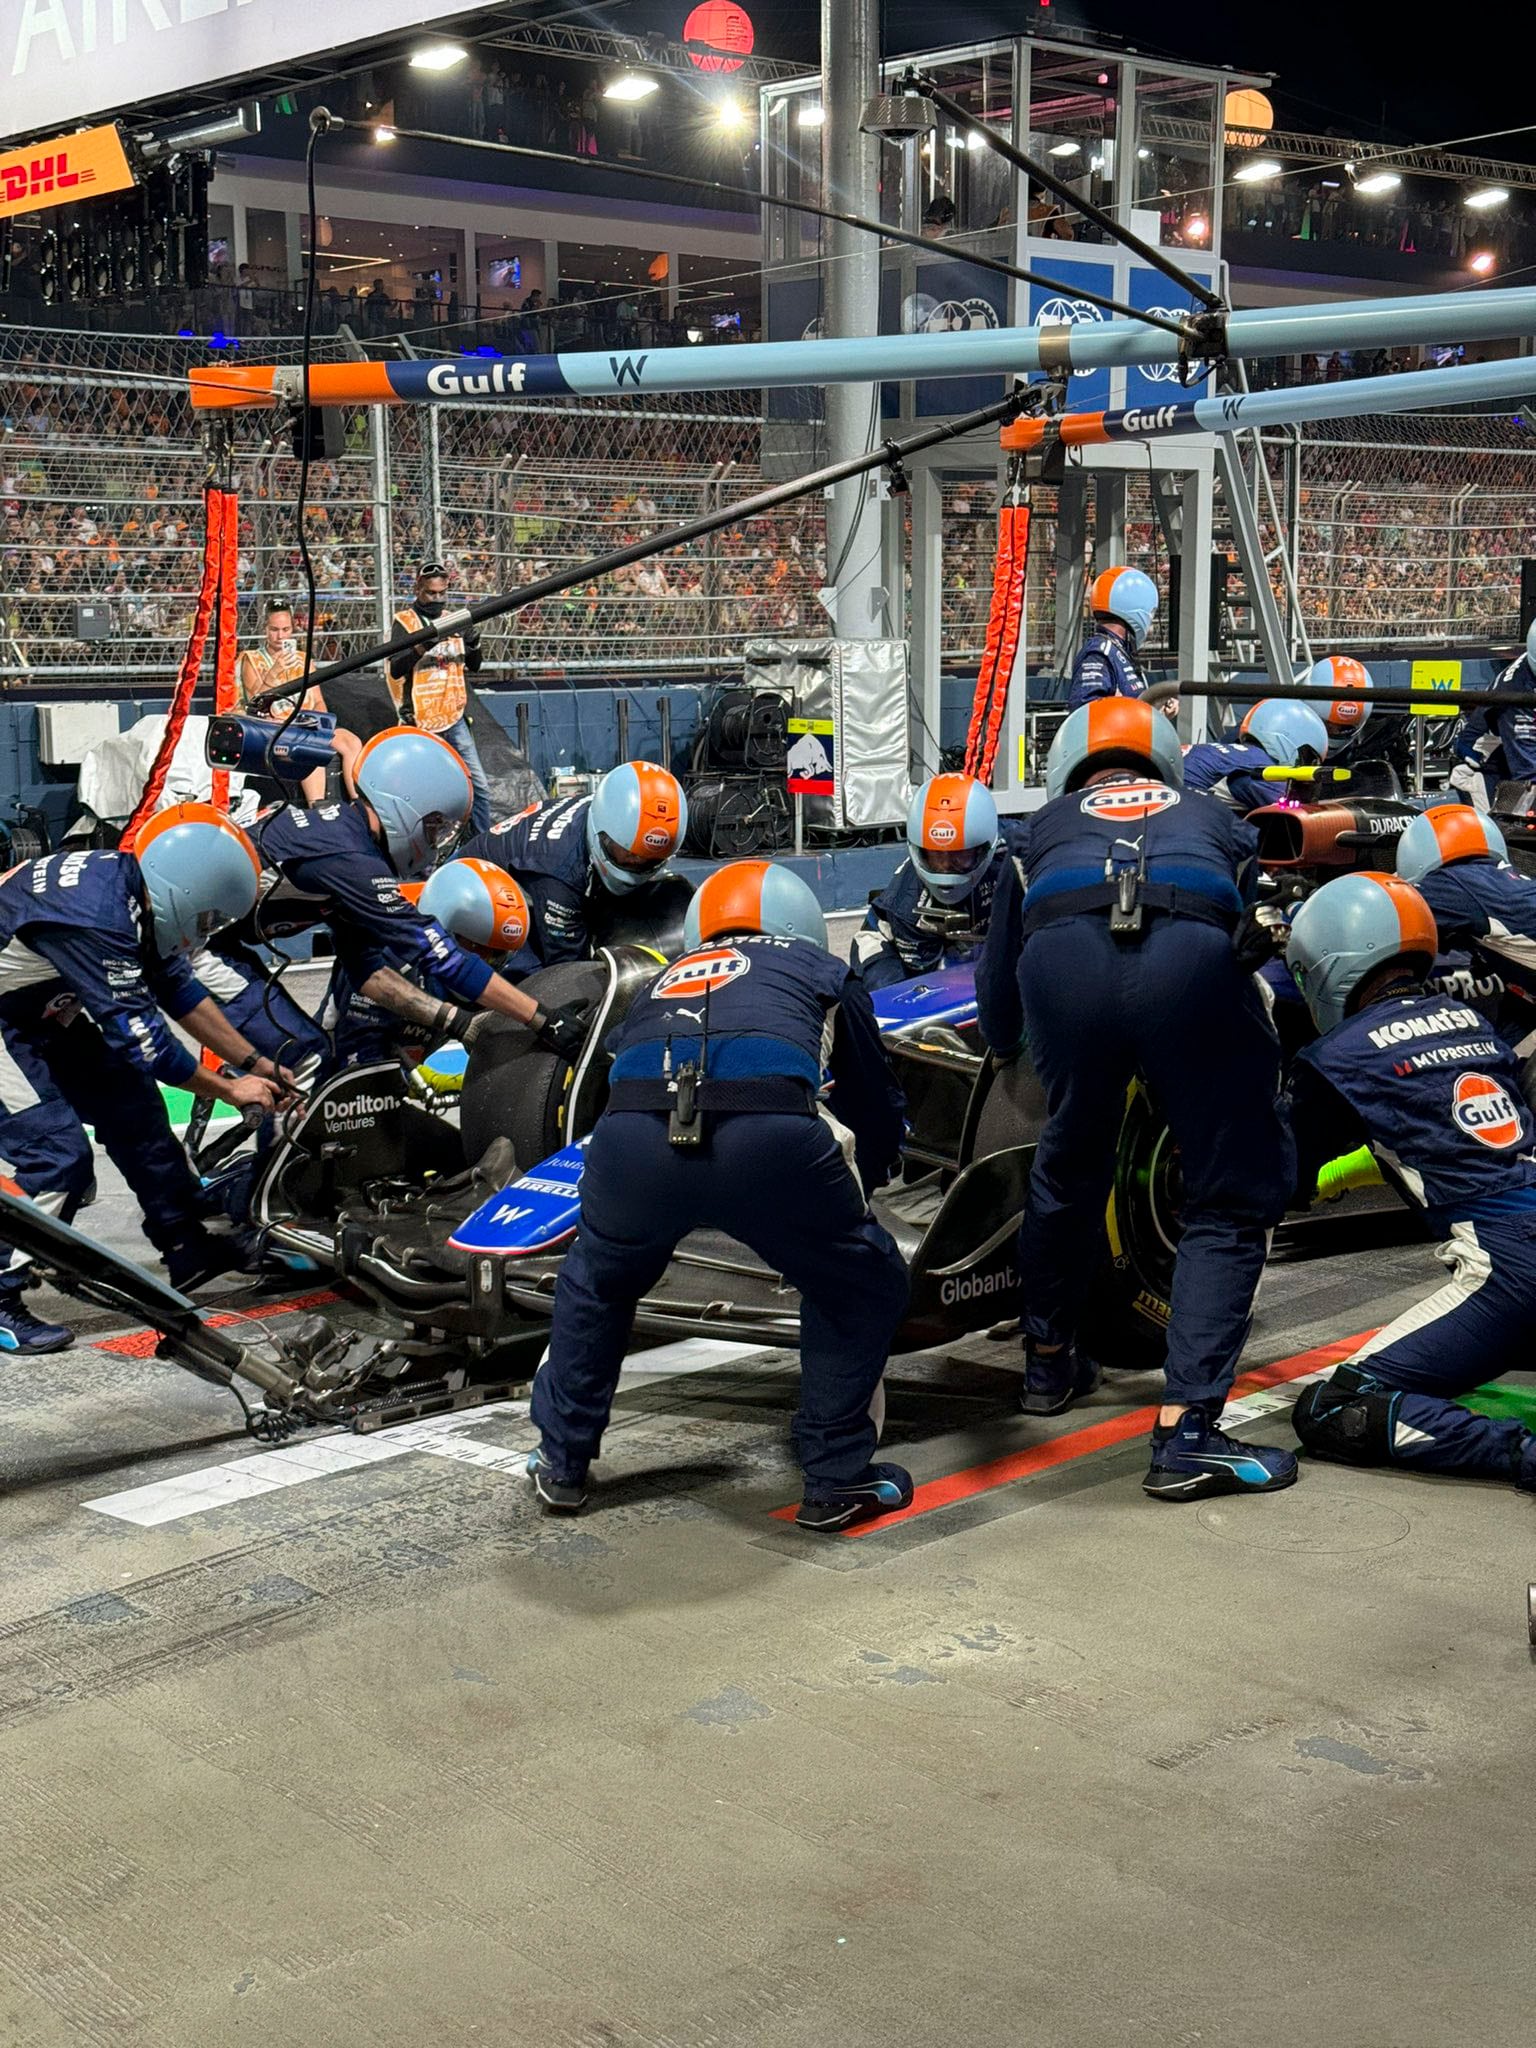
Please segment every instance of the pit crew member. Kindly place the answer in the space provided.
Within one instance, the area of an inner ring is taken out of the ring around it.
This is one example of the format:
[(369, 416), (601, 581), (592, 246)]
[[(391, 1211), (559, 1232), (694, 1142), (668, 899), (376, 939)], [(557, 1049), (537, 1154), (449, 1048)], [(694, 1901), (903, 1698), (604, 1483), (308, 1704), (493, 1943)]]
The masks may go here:
[(1274, 803), (1287, 793), (1285, 783), (1262, 779), (1266, 768), (1318, 766), (1328, 758), (1329, 730), (1313, 706), (1296, 700), (1270, 698), (1257, 703), (1242, 722), (1238, 741), (1204, 742), (1191, 746), (1184, 755), (1184, 788), (1211, 795), (1246, 817), (1251, 811)]
[(900, 1466), (871, 1462), (878, 1438), (869, 1412), (907, 1296), (906, 1270), (891, 1237), (872, 1216), (865, 1196), (895, 1169), (902, 1132), (901, 1098), (889, 1076), (868, 994), (854, 972), (828, 954), (824, 918), (809, 887), (788, 869), (757, 860), (724, 866), (706, 880), (689, 909), (688, 951), (640, 995), (608, 1043), (615, 1054), (608, 1105), (593, 1132), (582, 1178), (579, 1236), (559, 1269), (548, 1355), (534, 1382), (532, 1415), (542, 1437), (528, 1470), (546, 1508), (570, 1512), (583, 1505), (639, 1300), (659, 1280), (679, 1240), (695, 1228), (718, 1228), (747, 1245), (801, 1293), (801, 1403), (792, 1429), (805, 1480), (800, 1526), (826, 1532), (911, 1502), (912, 1480)]
[(1221, 1430), (1220, 1417), (1246, 1337), (1270, 1231), (1283, 1213), (1292, 1185), (1290, 1144), (1277, 1105), (1279, 1050), (1254, 978), (1233, 939), (1248, 940), (1257, 842), (1255, 831), (1210, 797), (1184, 789), (1178, 740), (1166, 721), (1142, 701), (1091, 702), (1064, 720), (1047, 757), (1047, 804), (1026, 818), (996, 899), (977, 974), (980, 1023), (987, 1042), (1005, 1058), (1027, 1045), (1046, 1094), (1049, 1119), (1036, 1153), (1019, 1240), (1018, 1268), (1025, 1338), (1024, 1412), (1060, 1414), (1094, 1387), (1098, 1368), (1076, 1348), (1077, 1327), (1105, 1260), (1103, 1222), (1128, 1084), (1140, 1072), (1181, 1151), (1185, 1221), (1173, 1281), (1165, 1387), (1143, 1489), (1160, 1500), (1193, 1500), (1221, 1490), (1267, 1491), (1293, 1482), (1297, 1463), (1289, 1452), (1241, 1443)]
[(1079, 650), (1071, 673), (1067, 702), (1069, 711), (1099, 697), (1118, 695), (1137, 698), (1144, 696), (1149, 683), (1136, 660), (1136, 651), (1150, 630), (1159, 602), (1156, 586), (1143, 571), (1114, 566), (1097, 575), (1090, 589), (1090, 606), (1095, 630)]
[(1423, 896), (1398, 877), (1362, 872), (1331, 880), (1296, 911), (1286, 956), (1321, 1035), (1293, 1065), (1290, 1102), (1302, 1186), (1323, 1160), (1360, 1139), (1370, 1146), (1386, 1174), (1438, 1235), (1449, 1282), (1383, 1329), (1325, 1380), (1305, 1389), (1294, 1411), (1295, 1432), (1311, 1455), (1343, 1462), (1506, 1479), (1536, 1493), (1536, 1438), (1517, 1421), (1487, 1418), (1460, 1404), (1473, 1387), (1530, 1364), (1530, 1335), (1536, 1320), (1536, 1127), (1521, 1090), (1517, 1057), (1479, 1012), (1423, 988), (1438, 942), (1436, 920)]
[(470, 777), (457, 752), (437, 735), (398, 726), (374, 735), (360, 750), (355, 770), (358, 799), (276, 811), (257, 823), (253, 834), (264, 863), (311, 897), (334, 937), (338, 967), (350, 990), (433, 1034), (462, 1037), (477, 1006), (528, 1024), (549, 1048), (573, 1056), (585, 1042), (581, 1016), (571, 1009), (545, 1013), (536, 1002), (475, 957), (401, 895), (399, 882), (424, 875), (435, 855), (463, 825), (471, 805)]
[(604, 774), (591, 797), (570, 797), (538, 805), (469, 838), (457, 849), (460, 854), (485, 859), (516, 877), (528, 900), (532, 917), (531, 945), (545, 966), (592, 955), (591, 905), (598, 891), (621, 897), (656, 879), (667, 860), (681, 847), (687, 828), (687, 801), (680, 784), (668, 770), (653, 763), (632, 760)]
[(884, 889), (872, 896), (866, 920), (853, 942), (853, 960), (870, 991), (971, 959), (984, 936), (999, 875), (1006, 859), (995, 802), (985, 785), (963, 774), (949, 773), (931, 777), (915, 793), (905, 825), (908, 854)]
[[(259, 1112), (275, 1107), (289, 1082), (234, 1029), (191, 972), (186, 956), (215, 926), (250, 911), (261, 871), (250, 839), (211, 806), (192, 803), (167, 808), (144, 823), (130, 852), (86, 851), (53, 855), (13, 869), (0, 883), (0, 1169), (46, 1211), (70, 1221), (93, 1187), (95, 1158), (83, 1125), (89, 1124), (141, 1204), (146, 1233), (165, 1259), (172, 1285), (186, 1290), (244, 1260), (244, 1249), (205, 1230), (202, 1194), (169, 1124), (160, 1083)], [(59, 1350), (74, 1340), (69, 1328), (33, 1317), (22, 1302), (23, 1257), (0, 1245), (0, 1350)], [(166, 1025), (167, 1016), (239, 1071), (230, 1075), (202, 1066)]]

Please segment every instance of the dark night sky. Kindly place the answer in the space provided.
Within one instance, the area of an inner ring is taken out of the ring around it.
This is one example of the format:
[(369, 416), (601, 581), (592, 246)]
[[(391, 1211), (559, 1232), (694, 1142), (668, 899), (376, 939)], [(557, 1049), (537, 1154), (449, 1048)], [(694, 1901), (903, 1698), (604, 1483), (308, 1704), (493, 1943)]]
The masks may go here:
[[(1456, 41), (1430, 24), (1414, 31), (1402, 6), (1359, 0), (1353, 6), (1221, 7), (1197, 0), (1164, 11), (1128, 0), (1054, 0), (1047, 10), (1032, 0), (995, 0), (977, 6), (938, 0), (883, 0), (887, 51), (954, 44), (1014, 33), (1025, 23), (1047, 33), (1056, 22), (1089, 27), (1153, 53), (1276, 74), (1274, 97), (1281, 124), (1372, 139), (1441, 143), (1495, 129), (1525, 125), (1532, 120), (1529, 72), (1512, 47), (1507, 62), (1458, 59)], [(759, 51), (814, 61), (818, 42), (818, 0), (744, 0), (756, 28)], [(692, 0), (631, 0), (604, 12), (613, 27), (644, 24), (678, 36)], [(1492, 155), (1536, 159), (1536, 133), (1528, 132), (1470, 146)]]

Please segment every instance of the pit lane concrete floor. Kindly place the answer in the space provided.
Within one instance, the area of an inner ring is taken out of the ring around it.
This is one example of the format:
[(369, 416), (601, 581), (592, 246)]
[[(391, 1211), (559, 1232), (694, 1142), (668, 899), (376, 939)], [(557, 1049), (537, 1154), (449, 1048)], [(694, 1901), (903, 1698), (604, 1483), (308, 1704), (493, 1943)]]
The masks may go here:
[[(896, 2044), (1221, 2044), (1221, 2048), (1449, 2048), (1528, 2041), (1533, 1699), (1523, 1588), (1536, 1569), (1536, 1505), (1501, 1489), (1313, 1467), (1288, 1494), (1186, 1510), (1147, 1503), (1134, 1441), (860, 1540), (814, 1540), (769, 1516), (797, 1495), (783, 1432), (794, 1376), (775, 1355), (627, 1385), (590, 1514), (567, 1524), (537, 1518), (517, 1467), (531, 1434), (522, 1410), (481, 1414), (451, 1442), (138, 1527), (85, 1504), (261, 1456), (226, 1398), (164, 1365), (82, 1345), (63, 1356), (0, 1364), (0, 2041), (7, 2048), (402, 2048), (477, 2043), (586, 2048), (887, 2048)], [(1058, 1424), (1026, 1424), (1012, 1409), (1011, 1352), (982, 1339), (892, 1369), (889, 1444), (925, 1480), (1118, 1413), (1156, 1391), (1133, 1377)], [(1267, 1281), (1251, 1362), (1371, 1326), (1439, 1273), (1418, 1249), (1276, 1267)], [(87, 1217), (97, 1234), (134, 1242), (120, 1196)]]

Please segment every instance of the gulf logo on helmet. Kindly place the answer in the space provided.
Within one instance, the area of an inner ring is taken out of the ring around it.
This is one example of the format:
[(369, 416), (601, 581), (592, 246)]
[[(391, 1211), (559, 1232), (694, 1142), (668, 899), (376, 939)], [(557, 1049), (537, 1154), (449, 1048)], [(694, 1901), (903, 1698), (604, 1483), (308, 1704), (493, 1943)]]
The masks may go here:
[(638, 782), (640, 799), (639, 816), (636, 832), (629, 849), (633, 854), (666, 854), (674, 849), (678, 839), (682, 815), (677, 781), (669, 771), (655, 764), (636, 760), (631, 764)]
[(921, 830), (922, 845), (935, 851), (947, 851), (963, 844), (964, 826), (971, 793), (975, 785), (973, 779), (958, 772), (934, 776), (928, 787)]
[(1453, 1120), (1461, 1131), (1489, 1149), (1505, 1150), (1519, 1143), (1523, 1133), (1523, 1122), (1519, 1107), (1504, 1084), (1485, 1074), (1475, 1072), (1459, 1076), (1455, 1085), (1452, 1110)]
[(701, 997), (749, 973), (750, 962), (745, 954), (733, 947), (722, 946), (702, 949), (687, 956), (670, 967), (658, 978), (651, 991), (651, 1000), (666, 1001)]
[(1149, 780), (1093, 788), (1083, 797), (1080, 807), (1083, 813), (1099, 818), (1128, 819), (1144, 818), (1176, 806), (1180, 800), (1179, 791)]

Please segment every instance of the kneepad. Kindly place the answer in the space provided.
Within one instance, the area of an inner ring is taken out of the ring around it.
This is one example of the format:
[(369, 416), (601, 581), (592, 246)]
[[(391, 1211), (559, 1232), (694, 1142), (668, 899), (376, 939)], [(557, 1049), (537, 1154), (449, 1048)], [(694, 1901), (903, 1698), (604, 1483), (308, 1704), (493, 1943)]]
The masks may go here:
[(1291, 1420), (1298, 1439), (1309, 1453), (1327, 1459), (1361, 1465), (1392, 1463), (1391, 1432), (1396, 1394), (1360, 1370), (1343, 1365), (1327, 1379), (1307, 1387), (1297, 1401)]

